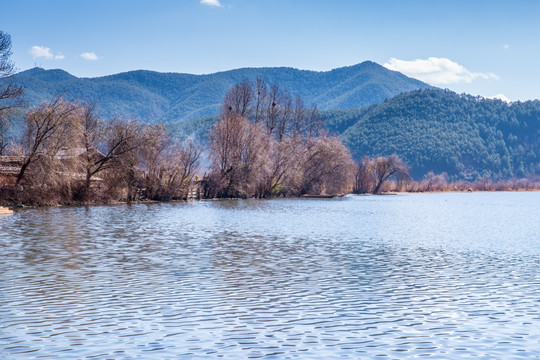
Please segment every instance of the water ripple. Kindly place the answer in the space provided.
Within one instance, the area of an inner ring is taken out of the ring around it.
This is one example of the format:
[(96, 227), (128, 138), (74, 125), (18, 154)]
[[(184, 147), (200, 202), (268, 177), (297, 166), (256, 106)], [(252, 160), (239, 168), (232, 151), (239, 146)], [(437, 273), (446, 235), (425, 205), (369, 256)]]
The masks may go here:
[(0, 359), (116, 359), (299, 358), (303, 359), (364, 358), (540, 358), (540, 255), (538, 193), (530, 194), (438, 194), (385, 197), (348, 197), (338, 200), (233, 201), (53, 209), (21, 211), (9, 218), (0, 218)]

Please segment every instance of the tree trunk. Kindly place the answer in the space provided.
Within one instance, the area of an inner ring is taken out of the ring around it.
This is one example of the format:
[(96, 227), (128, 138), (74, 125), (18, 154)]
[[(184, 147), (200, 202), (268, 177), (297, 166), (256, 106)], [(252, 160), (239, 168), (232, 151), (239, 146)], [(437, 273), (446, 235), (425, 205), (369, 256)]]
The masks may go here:
[(30, 162), (31, 161), (27, 161), (22, 165), (16, 180), (15, 187), (18, 187), (24, 176), (24, 174)]
[(85, 182), (85, 186), (83, 196), (83, 201), (87, 201), (89, 196), (91, 180), (91, 173), (89, 168), (87, 168)]

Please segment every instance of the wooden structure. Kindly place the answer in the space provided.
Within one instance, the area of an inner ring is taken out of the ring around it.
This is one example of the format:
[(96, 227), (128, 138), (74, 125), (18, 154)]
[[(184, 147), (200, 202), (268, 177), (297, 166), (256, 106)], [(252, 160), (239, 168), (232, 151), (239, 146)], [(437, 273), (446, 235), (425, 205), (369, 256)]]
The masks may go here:
[(8, 156), (2, 155), (4, 156), (0, 156), (0, 186), (14, 186), (22, 164), (25, 158), (21, 156)]
[(13, 210), (10, 209), (5, 207), (0, 207), (0, 216), (3, 215), (9, 215), (13, 214)]
[(201, 199), (202, 189), (202, 181), (200, 180), (195, 180), (188, 189), (187, 193), (186, 200), (199, 200)]

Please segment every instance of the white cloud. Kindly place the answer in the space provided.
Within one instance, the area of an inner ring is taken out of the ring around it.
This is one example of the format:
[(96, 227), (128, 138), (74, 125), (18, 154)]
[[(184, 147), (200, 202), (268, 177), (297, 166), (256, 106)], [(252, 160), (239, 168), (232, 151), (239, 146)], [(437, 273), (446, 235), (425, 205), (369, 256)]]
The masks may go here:
[(472, 72), (468, 70), (463, 66), (446, 58), (429, 57), (428, 59), (402, 60), (393, 58), (388, 62), (383, 65), (391, 70), (398, 71), (408, 76), (415, 78), (433, 85), (441, 85), (461, 83), (470, 83), (476, 79), (493, 79), (497, 80), (498, 76), (492, 73), (484, 73)]
[(50, 48), (43, 46), (39, 46), (35, 45), (30, 48), (30, 56), (31, 54), (34, 59), (42, 58), (49, 59), (54, 59), (55, 56)]
[(507, 50), (511, 47), (510, 46), (509, 44), (504, 44), (503, 49)]
[(97, 60), (100, 58), (93, 52), (85, 52), (81, 54), (80, 53), (80, 57), (86, 60), (95, 61), (93, 60)]
[(222, 7), (222, 3), (221, 5), (220, 0), (200, 0), (200, 3), (206, 5), (218, 7)]
[(60, 53), (55, 55), (51, 49), (47, 47), (41, 46), (32, 46), (30, 50), (29, 51), (30, 55), (35, 59), (42, 58), (49, 59), (53, 59), (60, 60), (65, 58), (65, 56)]
[(29, 51), (32, 56), (34, 59), (41, 58), (52, 59), (53, 55), (51, 49), (46, 47), (40, 46), (33, 46)]
[(511, 103), (511, 101), (508, 97), (503, 94), (496, 94), (496, 95), (489, 97), (486, 98), (491, 99), (495, 99), (502, 100), (502, 101), (507, 103)]

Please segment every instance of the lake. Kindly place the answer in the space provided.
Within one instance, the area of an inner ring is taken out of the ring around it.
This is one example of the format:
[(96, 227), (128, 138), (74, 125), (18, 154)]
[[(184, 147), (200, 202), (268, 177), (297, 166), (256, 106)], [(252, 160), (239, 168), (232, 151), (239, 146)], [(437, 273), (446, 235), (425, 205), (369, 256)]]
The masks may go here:
[(406, 358), (427, 357), (433, 359), (478, 358), (540, 359), (540, 192), (516, 193), (468, 193), (408, 194), (389, 196), (349, 196), (339, 199), (236, 200), (41, 209), (18, 211), (12, 216), (0, 217), (0, 359), (195, 359), (224, 358), (313, 359)]

